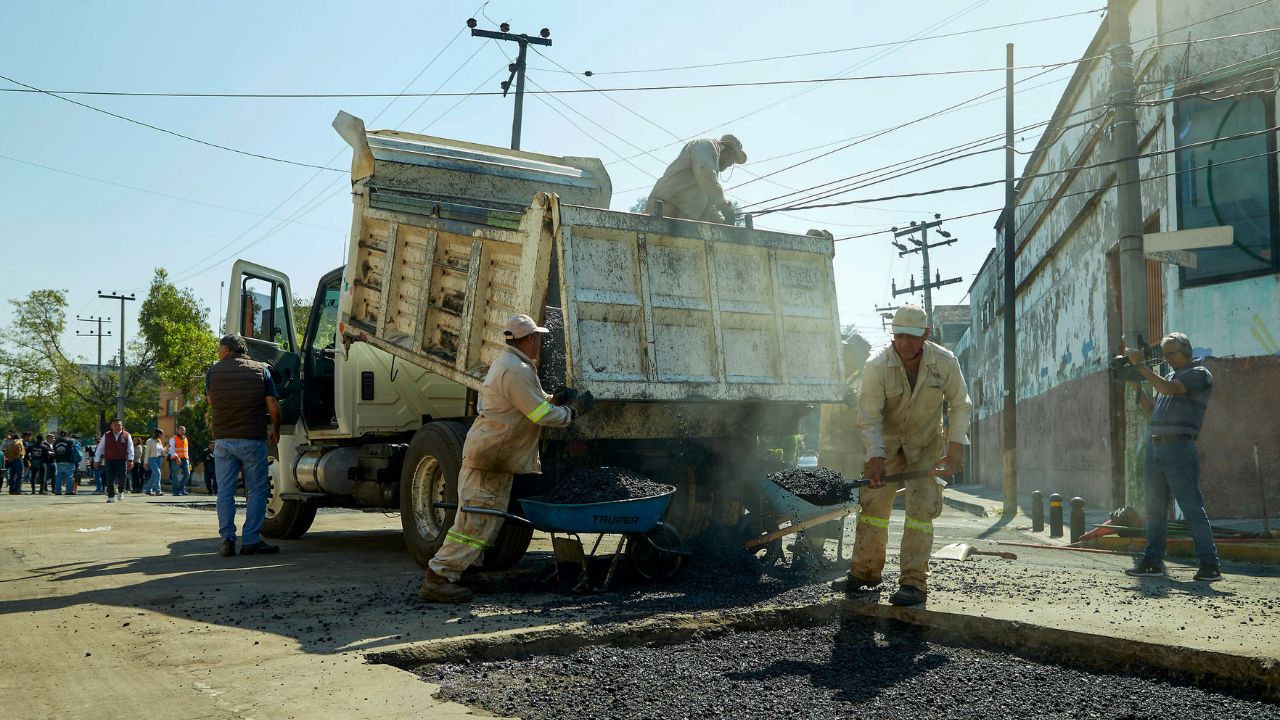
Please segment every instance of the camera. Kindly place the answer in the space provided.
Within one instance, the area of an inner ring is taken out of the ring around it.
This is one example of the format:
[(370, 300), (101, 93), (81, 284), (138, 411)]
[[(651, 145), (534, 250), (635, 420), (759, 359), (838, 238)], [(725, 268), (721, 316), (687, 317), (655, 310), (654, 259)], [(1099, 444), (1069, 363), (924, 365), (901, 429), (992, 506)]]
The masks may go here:
[[(1110, 361), (1109, 366), (1113, 382), (1140, 382), (1144, 380), (1137, 365), (1130, 363), (1126, 355), (1115, 355)], [(1146, 346), (1144, 342), (1141, 348), (1145, 356), (1140, 364), (1150, 367), (1155, 367), (1163, 363), (1162, 347), (1158, 346)]]

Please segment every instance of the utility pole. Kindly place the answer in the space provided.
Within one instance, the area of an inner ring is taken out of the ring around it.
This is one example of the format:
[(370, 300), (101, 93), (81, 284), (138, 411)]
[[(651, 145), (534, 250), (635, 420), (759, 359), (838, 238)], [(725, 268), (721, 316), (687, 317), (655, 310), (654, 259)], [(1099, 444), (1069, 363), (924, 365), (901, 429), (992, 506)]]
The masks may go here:
[(116, 417), (123, 421), (125, 413), (126, 383), (125, 336), (125, 302), (137, 300), (134, 295), (110, 294), (105, 294), (99, 291), (98, 297), (102, 299), (110, 299), (119, 300), (121, 305), (120, 330), (119, 339), (120, 343), (119, 366), (119, 388), (117, 400), (117, 412)]
[(1004, 251), (1003, 256), (1003, 338), (1002, 471), (1003, 517), (1014, 518), (1018, 509), (1017, 452), (1016, 297), (1015, 268), (1016, 244), (1016, 188), (1014, 138), (1014, 45), (1010, 42), (1006, 47), (1006, 68), (1005, 199), (1003, 226)]
[[(102, 366), (102, 337), (112, 335), (108, 329), (104, 334), (102, 326), (104, 322), (110, 322), (111, 318), (96, 317), (92, 316), (86, 318), (76, 317), (77, 321), (97, 323), (97, 332), (77, 331), (76, 336), (97, 337), (97, 364), (94, 378), (95, 386), (101, 374)], [(99, 409), (98, 416), (97, 437), (101, 437), (105, 430), (103, 426), (103, 411)]]
[(516, 83), (516, 91), (512, 132), (511, 149), (519, 151), (521, 134), (523, 99), (524, 94), (527, 50), (529, 44), (551, 46), (550, 30), (546, 28), (541, 29), (538, 37), (533, 37), (523, 34), (512, 34), (508, 23), (501, 23), (499, 32), (477, 29), (477, 22), (473, 17), (466, 21), (473, 37), (481, 37), (496, 40), (517, 42), (519, 47), (517, 60), (509, 65), (510, 77), (500, 84), (505, 98), (511, 86), (512, 78)]
[[(911, 276), (911, 286), (903, 289), (896, 288), (896, 282), (891, 283), (893, 295), (914, 293), (923, 290), (926, 314), (932, 327), (937, 322), (933, 314), (932, 289), (962, 281), (961, 276), (944, 280), (937, 271), (932, 282), (929, 277), (931, 267), (929, 255), (929, 249), (954, 244), (958, 239), (951, 236), (949, 232), (940, 229), (942, 222), (940, 214), (935, 214), (934, 220), (921, 223), (912, 221), (909, 227), (901, 229), (893, 227), (894, 237), (893, 245), (899, 250), (899, 256), (903, 257), (909, 254), (920, 253), (922, 257), (923, 272), (921, 285), (916, 285), (914, 275)], [(931, 228), (939, 228), (938, 232), (945, 240), (930, 245), (927, 232)], [(915, 247), (909, 247), (896, 240), (905, 236)], [(920, 240), (914, 237), (916, 233), (920, 233)]]
[[(1146, 279), (1146, 262), (1143, 252), (1143, 225), (1136, 115), (1135, 111), (1133, 54), (1129, 42), (1130, 31), (1125, 2), (1109, 0), (1107, 15), (1111, 65), (1110, 82), (1111, 123), (1108, 130), (1112, 144), (1112, 154), (1116, 168), (1118, 249), (1122, 307), (1122, 330), (1124, 343), (1130, 348), (1143, 347), (1147, 342), (1148, 313)], [(1135, 470), (1125, 474), (1126, 504), (1131, 507), (1142, 507), (1143, 488)], [(1131, 407), (1125, 414), (1127, 424), (1144, 422)], [(1124, 403), (1133, 403), (1126, 391)]]

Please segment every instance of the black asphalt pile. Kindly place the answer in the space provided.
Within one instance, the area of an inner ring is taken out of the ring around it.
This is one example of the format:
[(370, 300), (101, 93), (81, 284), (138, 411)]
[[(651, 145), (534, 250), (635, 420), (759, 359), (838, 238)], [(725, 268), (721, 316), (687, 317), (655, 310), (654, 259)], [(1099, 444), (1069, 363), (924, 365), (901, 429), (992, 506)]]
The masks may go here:
[(612, 502), (653, 497), (673, 490), (672, 486), (657, 483), (634, 471), (616, 467), (600, 467), (575, 470), (566, 477), (558, 481), (549, 492), (540, 498), (543, 502), (554, 504), (582, 504)]
[(814, 505), (823, 506), (840, 504), (848, 502), (850, 498), (850, 491), (841, 473), (827, 468), (790, 468), (767, 475), (767, 479), (785, 490)]
[(561, 308), (547, 306), (544, 308), (545, 316), (544, 325), (550, 332), (543, 340), (538, 366), (538, 375), (543, 389), (549, 393), (565, 384), (567, 361), (563, 314)]
[(930, 643), (918, 629), (898, 625), (884, 634), (868, 623), (852, 620), (822, 627), (733, 634), (679, 645), (631, 648), (596, 646), (565, 656), (538, 655), (529, 659), (430, 666), (418, 671), (425, 680), (440, 685), (439, 697), (497, 714), (537, 720), (728, 717), (740, 720), (790, 718), (976, 719), (981, 718), (1187, 718), (1280, 718), (1280, 707), (1145, 677), (1085, 672), (1008, 655)]

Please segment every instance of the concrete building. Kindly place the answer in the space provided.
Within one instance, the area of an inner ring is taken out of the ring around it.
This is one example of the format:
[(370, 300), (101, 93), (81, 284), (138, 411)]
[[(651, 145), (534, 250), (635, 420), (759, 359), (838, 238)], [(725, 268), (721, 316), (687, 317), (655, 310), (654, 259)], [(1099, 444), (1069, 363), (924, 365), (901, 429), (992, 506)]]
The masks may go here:
[[(1257, 517), (1263, 493), (1274, 514), (1280, 503), (1280, 411), (1280, 220), (1277, 212), (1276, 103), (1280, 74), (1280, 34), (1264, 29), (1280, 27), (1280, 5), (1242, 0), (1203, 2), (1136, 0), (1127, 4), (1135, 64), (1142, 206), (1145, 233), (1230, 225), (1235, 229), (1233, 245), (1192, 251), (1196, 268), (1148, 261), (1146, 277), (1149, 318), (1146, 339), (1155, 344), (1167, 331), (1186, 331), (1215, 377), (1215, 389), (1201, 437), (1202, 484), (1210, 517)], [(1105, 20), (1082, 58), (1017, 186), (1016, 257), (1018, 476), (1021, 493), (1037, 490), (1082, 496), (1092, 506), (1115, 507), (1141, 498), (1140, 458), (1147, 431), (1134, 406), (1132, 386), (1112, 381), (1107, 360), (1120, 350), (1122, 301), (1117, 250), (1116, 176), (1110, 137), (1108, 40)], [(980, 483), (996, 489), (1001, 486), (1003, 225), (997, 224), (997, 245), (971, 286), (970, 330), (965, 351), (976, 414), (974, 463)]]

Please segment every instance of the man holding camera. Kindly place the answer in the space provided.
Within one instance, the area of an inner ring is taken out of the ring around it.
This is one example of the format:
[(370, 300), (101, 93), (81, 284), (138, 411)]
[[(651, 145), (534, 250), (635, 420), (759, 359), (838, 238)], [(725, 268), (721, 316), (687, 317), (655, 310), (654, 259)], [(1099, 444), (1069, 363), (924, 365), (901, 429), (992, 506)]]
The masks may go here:
[(1154, 403), (1143, 391), (1140, 385), (1136, 387), (1139, 406), (1150, 416), (1149, 436), (1145, 457), (1144, 486), (1148, 546), (1142, 556), (1126, 574), (1139, 577), (1156, 577), (1165, 575), (1164, 558), (1167, 541), (1169, 495), (1176, 500), (1189, 524), (1200, 566), (1193, 579), (1200, 581), (1221, 580), (1218, 555), (1199, 486), (1200, 458), (1195, 444), (1212, 391), (1212, 374), (1192, 358), (1192, 344), (1186, 334), (1173, 332), (1160, 341), (1163, 357), (1173, 370), (1162, 377), (1145, 364), (1142, 350), (1128, 350), (1128, 361), (1157, 393)]
[(457, 486), (459, 509), (442, 545), (429, 562), (419, 590), (419, 598), (429, 602), (458, 603), (472, 599), (472, 590), (457, 584), (463, 572), (476, 562), (497, 536), (503, 520), (491, 515), (465, 512), (463, 506), (503, 511), (507, 510), (515, 474), (540, 473), (539, 441), (542, 427), (564, 427), (591, 409), (595, 401), (590, 393), (564, 388), (549, 396), (543, 391), (535, 367), (547, 329), (539, 326), (529, 315), (512, 315), (504, 329), (506, 347), (492, 363), (477, 398), (477, 416), (465, 438)]

